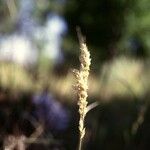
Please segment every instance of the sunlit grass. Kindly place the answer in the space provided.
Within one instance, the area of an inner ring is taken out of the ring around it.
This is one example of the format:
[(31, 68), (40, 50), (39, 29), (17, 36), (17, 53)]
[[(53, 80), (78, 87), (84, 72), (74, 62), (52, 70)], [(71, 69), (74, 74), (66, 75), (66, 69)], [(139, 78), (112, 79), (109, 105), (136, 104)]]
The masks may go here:
[(144, 66), (144, 62), (140, 60), (137, 60), (129, 58), (123, 57), (119, 57), (121, 58), (116, 59), (111, 62), (107, 63), (103, 66), (102, 75), (103, 78), (101, 78), (102, 81), (105, 75), (107, 79), (106, 78), (104, 82), (103, 80), (103, 90), (106, 91), (102, 94), (106, 93), (105, 97), (120, 96), (136, 96), (138, 97), (143, 95), (148, 89), (148, 77), (146, 77), (147, 71)]
[[(138, 60), (131, 58), (119, 57), (121, 58), (115, 58), (113, 61), (105, 63), (101, 69), (101, 72), (99, 76), (93, 75), (91, 69), (91, 74), (89, 78), (89, 97), (97, 98), (103, 100), (111, 99), (115, 97), (142, 97), (149, 90), (150, 86), (149, 75), (150, 77), (150, 68), (146, 67), (144, 61)], [(76, 94), (74, 91), (72, 86), (74, 82), (74, 78), (71, 72), (71, 68), (65, 76), (58, 76), (53, 73), (46, 74), (42, 77), (34, 79), (32, 74), (22, 67), (18, 65), (13, 65), (15, 64), (0, 62), (0, 83), (1, 87), (6, 88), (17, 91), (17, 90), (39, 91), (43, 90), (45, 82), (49, 86), (49, 90), (55, 95), (59, 96), (62, 100), (70, 103), (74, 103), (76, 99), (75, 100)]]
[(2, 88), (11, 89), (9, 90), (14, 90), (18, 91), (22, 90), (24, 91), (33, 89), (32, 88), (32, 84), (33, 86), (32, 82), (33, 82), (31, 77), (27, 71), (18, 65), (16, 65), (14, 64), (1, 62), (0, 65), (0, 85)]

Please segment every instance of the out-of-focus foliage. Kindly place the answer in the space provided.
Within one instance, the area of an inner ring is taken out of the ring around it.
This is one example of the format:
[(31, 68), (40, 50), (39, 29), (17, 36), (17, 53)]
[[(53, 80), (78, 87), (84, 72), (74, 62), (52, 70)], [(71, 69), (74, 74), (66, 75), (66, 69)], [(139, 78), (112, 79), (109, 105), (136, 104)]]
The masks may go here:
[(130, 96), (134, 98), (141, 97), (148, 91), (150, 85), (148, 76), (150, 75), (149, 73), (149, 69), (147, 69), (147, 66), (143, 61), (129, 58), (125, 57), (121, 57), (119, 58), (114, 60), (106, 63), (103, 67), (101, 74), (101, 83), (102, 81), (101, 88), (101, 95), (104, 97), (109, 98), (115, 96)]
[(150, 56), (150, 29), (149, 31), (150, 23), (150, 13), (149, 8), (150, 10), (150, 4), (148, 0), (138, 0), (134, 2), (134, 5), (130, 6), (127, 10), (127, 12), (125, 18), (125, 28), (123, 31), (122, 37), (119, 44), (118, 43), (119, 47), (118, 48), (125, 51), (129, 54), (131, 54), (131, 53), (135, 55), (147, 57), (148, 56)]
[(13, 64), (9, 63), (2, 63), (1, 61), (0, 66), (0, 85), (2, 88), (16, 91), (27, 91), (32, 90), (33, 86), (33, 81), (31, 77), (27, 71), (18, 65)]

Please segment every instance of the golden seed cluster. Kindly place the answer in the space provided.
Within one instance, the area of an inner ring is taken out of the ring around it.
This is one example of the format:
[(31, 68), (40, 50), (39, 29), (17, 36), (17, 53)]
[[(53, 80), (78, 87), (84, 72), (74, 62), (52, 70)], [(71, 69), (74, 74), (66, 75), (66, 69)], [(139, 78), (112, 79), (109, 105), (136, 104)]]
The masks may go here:
[(80, 139), (84, 139), (83, 138), (85, 134), (84, 120), (87, 112), (87, 107), (88, 103), (87, 101), (88, 93), (87, 95), (88, 85), (88, 79), (90, 68), (91, 61), (90, 54), (87, 47), (85, 42), (80, 42), (80, 51), (81, 49), (80, 58), (79, 57), (81, 65), (80, 68), (80, 70), (75, 70), (73, 71), (76, 79), (77, 83), (75, 87), (76, 87), (79, 99), (78, 102), (80, 118), (79, 123)]

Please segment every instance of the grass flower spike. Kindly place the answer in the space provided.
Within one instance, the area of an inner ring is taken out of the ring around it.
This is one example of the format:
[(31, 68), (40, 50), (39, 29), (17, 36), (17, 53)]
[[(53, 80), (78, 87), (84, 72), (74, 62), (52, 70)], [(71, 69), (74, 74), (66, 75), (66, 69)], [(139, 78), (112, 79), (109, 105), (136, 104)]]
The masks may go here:
[(91, 61), (90, 54), (87, 47), (83, 37), (78, 29), (78, 34), (80, 45), (80, 51), (81, 49), (80, 58), (80, 64), (81, 62), (80, 70), (75, 70), (73, 71), (77, 82), (75, 87), (76, 87), (78, 95), (78, 102), (80, 118), (79, 123), (79, 130), (80, 134), (79, 145), (79, 150), (81, 150), (82, 143), (84, 135), (85, 135), (85, 131), (84, 122), (87, 111), (87, 107), (88, 103), (87, 101), (88, 93), (87, 95), (88, 85), (88, 79), (90, 68)]

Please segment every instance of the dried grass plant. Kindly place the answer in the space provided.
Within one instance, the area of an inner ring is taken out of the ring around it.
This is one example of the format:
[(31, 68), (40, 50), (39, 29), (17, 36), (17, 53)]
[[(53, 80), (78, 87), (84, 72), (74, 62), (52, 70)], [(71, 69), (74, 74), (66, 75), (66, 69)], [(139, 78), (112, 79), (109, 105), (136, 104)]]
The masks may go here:
[(87, 112), (96, 106), (97, 106), (97, 103), (94, 103), (88, 106), (88, 100), (87, 102), (88, 92), (87, 94), (88, 88), (88, 79), (90, 68), (91, 62), (90, 53), (87, 47), (85, 40), (85, 38), (83, 37), (79, 28), (77, 28), (77, 30), (80, 46), (80, 58), (79, 56), (80, 64), (80, 68), (79, 70), (75, 70), (74, 68), (73, 72), (75, 76), (77, 82), (75, 86), (76, 89), (78, 94), (78, 99), (79, 113), (80, 117), (79, 122), (79, 135), (80, 133), (79, 141), (79, 145), (78, 150), (81, 150), (82, 148), (83, 139), (85, 134), (85, 127), (84, 125), (85, 119)]

